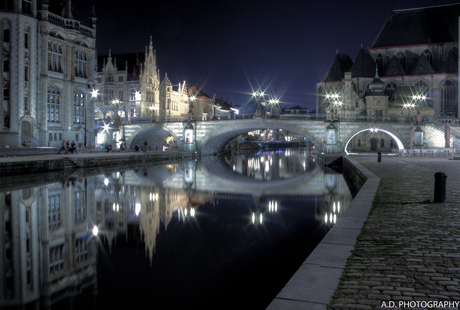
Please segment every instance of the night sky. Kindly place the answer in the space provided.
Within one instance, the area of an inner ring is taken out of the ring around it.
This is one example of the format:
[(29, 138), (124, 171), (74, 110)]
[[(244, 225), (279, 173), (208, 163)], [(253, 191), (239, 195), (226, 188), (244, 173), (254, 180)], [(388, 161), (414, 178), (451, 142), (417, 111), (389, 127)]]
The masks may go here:
[(331, 0), (311, 1), (299, 0), (277, 1), (272, 0), (198, 1), (179, 0), (159, 1), (133, 0), (121, 2), (103, 0), (73, 0), (74, 13), (83, 24), (88, 26), (91, 7), (95, 5), (97, 21), (97, 49), (99, 54), (107, 54), (110, 48), (112, 53), (144, 51), (152, 35), (154, 47), (157, 51), (157, 65), (163, 80), (165, 71), (173, 84), (185, 81), (189, 87), (194, 85), (204, 90), (212, 97), (227, 99), (235, 105), (241, 105), (252, 97), (250, 93), (260, 87), (268, 93), (280, 99), (283, 107), (290, 107), (298, 104), (314, 110), (316, 105), (315, 88), (334, 59), (336, 52), (348, 54), (353, 61), (361, 47), (366, 48), (376, 37), (392, 10), (405, 9), (454, 3), (459, 1), (447, 0), (401, 0), (397, 1), (367, 0)]

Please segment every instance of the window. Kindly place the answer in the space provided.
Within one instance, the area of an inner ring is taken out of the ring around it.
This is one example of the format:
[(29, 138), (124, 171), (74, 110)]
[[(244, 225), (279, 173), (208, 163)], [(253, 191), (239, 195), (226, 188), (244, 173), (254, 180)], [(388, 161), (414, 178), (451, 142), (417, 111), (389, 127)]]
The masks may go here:
[(452, 81), (448, 80), (441, 84), (441, 108), (440, 106), (441, 112), (441, 117), (457, 117), (457, 87)]
[(75, 210), (75, 225), (79, 225), (85, 222), (86, 220), (86, 213), (87, 215), (86, 206), (86, 202), (84, 201), (85, 197), (85, 191), (76, 191), (78, 192), (74, 192)]
[(453, 46), (451, 50), (450, 48), (448, 55), (449, 57), (453, 56), (454, 59), (458, 59), (458, 47), (454, 46), (454, 48)]
[(48, 96), (47, 101), (48, 99), (47, 108), (47, 121), (50, 122), (59, 122), (59, 111), (60, 93), (60, 89), (58, 86), (54, 85), (49, 85), (48, 88)]
[(356, 101), (355, 106), (358, 107), (359, 107), (359, 103), (360, 102)]
[(124, 90), (120, 89), (118, 91), (118, 98), (119, 100), (123, 100), (123, 91)]
[(60, 45), (56, 43), (50, 42), (48, 44), (48, 70), (50, 71), (59, 72), (63, 72), (62, 69), (61, 63), (62, 57), (62, 50)]
[(381, 148), (384, 148), (385, 143), (383, 138), (382, 140), (381, 138)]
[(135, 107), (131, 107), (130, 110), (130, 117), (135, 117), (136, 115), (136, 108)]
[(25, 49), (28, 49), (29, 47), (29, 30), (30, 29), (26, 28), (24, 36), (24, 45)]
[(13, 10), (13, 0), (0, 0), (0, 9), (7, 10)]
[(64, 265), (63, 254), (64, 245), (59, 245), (57, 246), (51, 247), (49, 253), (49, 267), (50, 275), (56, 274), (57, 273), (63, 270)]
[(84, 124), (85, 122), (85, 105), (86, 101), (84, 92), (80, 89), (77, 89), (74, 93), (74, 105), (73, 122), (76, 124)]
[(430, 50), (426, 49), (422, 52), (421, 56), (422, 55), (425, 56), (429, 63), (432, 64), (432, 54)]
[(49, 133), (49, 141), (53, 141), (53, 133)]
[(361, 139), (358, 139), (358, 147), (361, 147)]
[(84, 262), (87, 260), (88, 256), (88, 249), (87, 249), (85, 240), (83, 238), (81, 239), (77, 239), (75, 242), (75, 259), (77, 264), (80, 263)]
[(390, 96), (392, 95), (396, 88), (398, 84), (395, 81), (392, 81), (388, 82), (385, 86), (385, 95)]
[(60, 195), (54, 195), (48, 197), (48, 221), (49, 231), (52, 232), (56, 231), (61, 228), (60, 207)]
[(110, 73), (108, 73), (106, 77), (106, 81), (109, 82), (113, 82), (113, 75)]
[(3, 24), (3, 42), (5, 43), (9, 43), (10, 41), (10, 34), (9, 23), (6, 21), (4, 21)]
[(123, 82), (124, 78), (123, 76), (119, 76), (118, 80), (119, 82)]
[(404, 53), (400, 51), (398, 51), (395, 55), (395, 56), (400, 63), (405, 70), (406, 61), (406, 58)]
[(31, 11), (32, 5), (31, 0), (22, 0), (22, 13), (28, 14), (32, 14), (32, 9)]
[(394, 148), (394, 141), (392, 138), (390, 141), (390, 148)]
[(86, 53), (82, 51), (76, 50), (74, 54), (74, 63), (75, 61), (74, 70), (74, 75), (80, 77), (86, 78), (87, 77), (86, 70), (87, 58)]

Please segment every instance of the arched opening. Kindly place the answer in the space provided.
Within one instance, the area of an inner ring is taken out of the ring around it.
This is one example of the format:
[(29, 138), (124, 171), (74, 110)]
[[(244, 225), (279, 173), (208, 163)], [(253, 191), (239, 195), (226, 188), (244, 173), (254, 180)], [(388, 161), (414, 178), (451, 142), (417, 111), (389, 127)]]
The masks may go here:
[[(345, 144), (344, 151), (346, 154), (350, 154), (350, 152), (347, 148), (351, 147), (350, 143), (354, 138), (362, 133), (369, 132), (377, 134), (380, 132), (382, 132), (390, 136), (392, 141), (390, 147), (394, 146), (394, 142), (396, 142), (396, 147), (400, 150), (404, 149), (404, 146), (402, 142), (396, 135), (389, 131), (384, 129), (376, 128), (367, 128), (358, 131), (349, 138)], [(372, 144), (372, 140), (375, 140), (375, 147), (377, 151), (380, 144), (380, 148), (381, 146), (382, 140), (381, 138), (378, 139), (374, 137), (370, 139), (370, 150), (372, 151), (373, 146)], [(360, 139), (358, 139), (358, 146), (362, 147), (361, 146), (362, 144)], [(381, 143), (379, 144), (379, 139)], [(382, 143), (385, 145), (385, 142)]]

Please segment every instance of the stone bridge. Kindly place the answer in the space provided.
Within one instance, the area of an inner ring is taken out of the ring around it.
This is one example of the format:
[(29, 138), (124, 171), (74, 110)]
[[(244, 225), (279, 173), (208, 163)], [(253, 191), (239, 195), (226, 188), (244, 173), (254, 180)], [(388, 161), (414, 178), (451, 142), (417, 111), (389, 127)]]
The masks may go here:
[[(391, 136), (396, 142), (396, 148), (400, 149), (409, 148), (410, 134), (410, 123), (355, 121), (331, 121), (302, 119), (234, 119), (230, 120), (221, 120), (182, 122), (156, 123), (132, 124), (124, 125), (124, 131), (127, 147), (131, 148), (136, 144), (141, 145), (146, 141), (152, 146), (161, 147), (166, 137), (170, 135), (174, 136), (180, 150), (199, 150), (203, 156), (222, 152), (227, 144), (237, 136), (251, 131), (277, 128), (290, 131), (305, 137), (321, 151), (326, 147), (326, 152), (343, 152), (348, 142), (359, 132), (372, 131), (378, 134), (383, 132)], [(426, 123), (419, 126), (423, 131), (423, 146), (429, 148), (443, 148), (445, 144), (443, 128), (430, 123)], [(457, 141), (453, 136), (450, 141)], [(185, 135), (189, 136), (186, 140)]]

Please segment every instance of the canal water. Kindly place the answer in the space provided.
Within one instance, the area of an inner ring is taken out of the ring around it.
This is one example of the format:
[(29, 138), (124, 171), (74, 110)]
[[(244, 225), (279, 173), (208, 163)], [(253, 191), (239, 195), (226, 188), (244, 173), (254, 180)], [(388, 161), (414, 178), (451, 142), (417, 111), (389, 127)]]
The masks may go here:
[(0, 191), (0, 215), (2, 259), (2, 275), (0, 307), (25, 305), (27, 309), (239, 309), (244, 308), (265, 309), (344, 211), (352, 199), (342, 175), (330, 170), (323, 170), (305, 149), (286, 149), (247, 155), (228, 156), (224, 158), (210, 157), (201, 161), (179, 162), (95, 175), (79, 172), (59, 181), (20, 188)]

